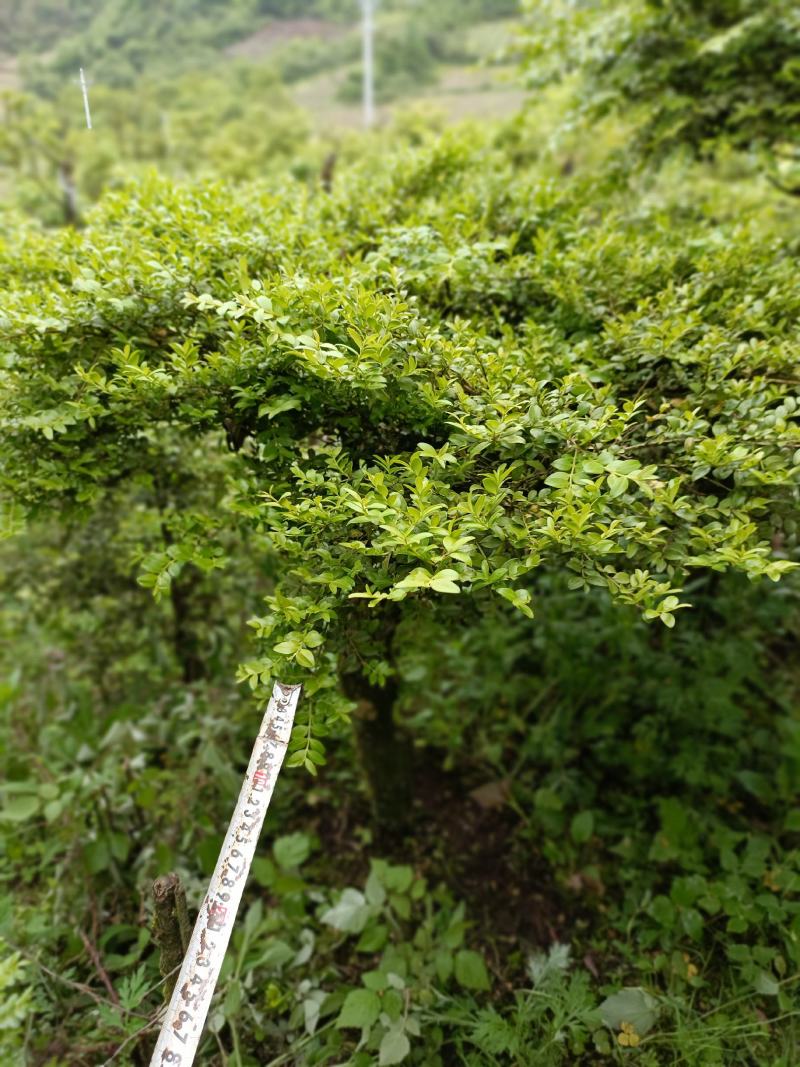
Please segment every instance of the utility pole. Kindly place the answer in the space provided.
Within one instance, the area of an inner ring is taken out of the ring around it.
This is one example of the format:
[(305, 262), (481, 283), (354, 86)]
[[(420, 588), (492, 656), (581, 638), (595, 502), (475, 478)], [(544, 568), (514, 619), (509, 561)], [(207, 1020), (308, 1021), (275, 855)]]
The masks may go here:
[(79, 79), (83, 98), (86, 126), (88, 130), (92, 130), (92, 122), (89, 103), (88, 87), (88, 83), (85, 76), (84, 70), (81, 66), (79, 70)]
[(363, 84), (363, 118), (364, 126), (367, 130), (373, 127), (375, 120), (374, 75), (374, 13), (376, 0), (361, 0), (363, 18), (362, 23)]

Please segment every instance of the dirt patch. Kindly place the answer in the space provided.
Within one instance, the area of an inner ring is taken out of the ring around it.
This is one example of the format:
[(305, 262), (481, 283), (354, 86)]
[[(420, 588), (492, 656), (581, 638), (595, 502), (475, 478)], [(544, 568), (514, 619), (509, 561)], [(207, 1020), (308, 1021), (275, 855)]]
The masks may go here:
[(15, 89), (19, 88), (18, 66), (18, 62), (15, 57), (4, 56), (0, 56), (0, 91)]
[[(465, 902), (471, 927), (470, 939), (480, 945), (499, 983), (508, 989), (519, 978), (528, 951), (569, 939), (576, 916), (576, 901), (556, 882), (548, 862), (519, 836), (520, 818), (507, 804), (507, 783), (463, 782), (457, 775), (443, 771), (435, 752), (417, 752), (414, 776), (414, 812), (411, 832), (402, 840), (376, 841), (365, 847), (362, 830), (371, 823), (366, 798), (352, 794), (333, 804), (328, 798), (312, 808), (297, 810), (297, 828), (315, 832), (321, 839), (326, 857), (326, 874), (335, 884), (361, 885), (368, 874), (368, 856), (381, 856), (393, 862), (410, 864), (434, 886), (445, 882), (457, 900)], [(321, 784), (327, 793), (324, 773)]]
[[(505, 68), (443, 67), (440, 82), (419, 94), (400, 98), (378, 107), (378, 125), (383, 126), (391, 122), (394, 113), (421, 104), (444, 117), (445, 122), (452, 123), (473, 119), (483, 120), (508, 118), (517, 113), (527, 98), (526, 92), (510, 80)], [(309, 113), (315, 128), (321, 135), (344, 130), (361, 128), (363, 121), (361, 103), (350, 104), (337, 100), (337, 90), (345, 75), (345, 70), (324, 72), (290, 87), (295, 102)]]
[(569, 921), (563, 905), (563, 893), (554, 881), (549, 864), (532, 849), (520, 850), (517, 834), (520, 827), (519, 816), (505, 803), (506, 783), (482, 783), (477, 789), (466, 786), (457, 776), (445, 774), (436, 764), (427, 760), (416, 769), (416, 828), (413, 847), (418, 853), (417, 866), (434, 882), (444, 879), (456, 897), (466, 902), (468, 915), (498, 974), (507, 972), (506, 958), (511, 951), (549, 945), (561, 937)]
[(255, 60), (260, 59), (268, 55), (284, 44), (296, 39), (311, 38), (328, 41), (334, 40), (343, 36), (348, 32), (348, 27), (322, 19), (310, 18), (273, 20), (251, 35), (225, 49), (225, 53), (228, 57)]

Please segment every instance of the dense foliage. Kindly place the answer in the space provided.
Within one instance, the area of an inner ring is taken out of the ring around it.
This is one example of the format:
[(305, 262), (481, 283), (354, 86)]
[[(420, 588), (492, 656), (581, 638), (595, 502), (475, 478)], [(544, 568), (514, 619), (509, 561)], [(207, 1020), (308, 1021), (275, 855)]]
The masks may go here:
[(580, 11), (580, 31), (569, 17), (569, 8), (558, 4), (548, 20), (534, 3), (528, 6), (536, 17), (535, 31), (531, 38), (532, 74), (548, 77), (580, 64), (585, 75), (580, 91), (586, 111), (596, 116), (614, 108), (637, 108), (636, 152), (645, 156), (661, 156), (678, 146), (687, 146), (699, 154), (714, 154), (723, 143), (742, 149), (759, 149), (796, 159), (800, 126), (800, 13), (792, 0), (637, 0), (622, 5), (611, 0), (593, 0)]
[[(186, 683), (209, 676), (212, 648), (233, 656), (222, 606), (241, 589), (263, 651), (239, 669), (261, 700), (273, 676), (304, 678), (306, 693), (291, 760), (314, 770), (324, 762), (322, 739), (340, 733), (351, 704), (336, 692), (337, 673), (356, 708), (360, 753), (382, 823), (402, 818), (411, 785), (392, 731), (393, 705), (415, 704), (436, 683), (441, 663), (419, 660), (425, 649), (448, 641), (457, 618), (464, 633), (514, 632), (513, 607), (525, 615), (556, 592), (569, 600), (596, 586), (672, 626), (677, 608), (705, 594), (681, 592), (690, 571), (740, 569), (751, 578), (780, 576), (795, 536), (798, 432), (793, 385), (793, 237), (760, 217), (728, 219), (710, 230), (702, 211), (672, 229), (675, 207), (625, 209), (612, 199), (599, 217), (581, 185), (563, 191), (533, 179), (510, 183), (502, 156), (452, 137), (377, 174), (374, 165), (352, 174), (333, 197), (283, 192), (280, 197), (210, 187), (178, 190), (157, 181), (108, 198), (82, 233), (14, 233), (5, 262), (4, 483), (17, 521), (57, 508), (63, 523), (71, 513), (83, 568), (110, 583), (103, 603), (93, 597), (89, 617), (150, 610), (126, 582), (138, 560), (139, 584), (170, 596), (173, 656)], [(139, 666), (163, 623), (133, 625), (130, 665), (124, 670), (99, 649), (83, 661), (105, 689)], [(76, 576), (56, 558), (46, 603), (74, 599)], [(433, 719), (426, 732), (457, 753), (471, 721), (445, 728)], [(100, 833), (90, 863), (100, 871), (113, 861), (115, 837)], [(458, 592), (469, 594), (469, 607), (453, 609)], [(265, 591), (270, 613), (257, 612)]]
[[(637, 1064), (792, 1067), (799, 1039), (800, 863), (797, 520), (800, 465), (796, 212), (745, 156), (671, 160), (661, 171), (626, 173), (613, 144), (590, 155), (579, 115), (547, 146), (535, 114), (501, 127), (428, 133), (419, 125), (411, 148), (388, 132), (360, 142), (323, 186), (241, 89), (255, 73), (243, 66), (233, 87), (208, 71), (209, 97), (238, 112), (241, 132), (219, 141), (181, 78), (172, 156), (135, 149), (164, 172), (122, 176), (74, 225), (52, 230), (11, 212), (0, 223), (0, 532), (0, 1060), (13, 1064), (147, 1063), (163, 987), (150, 921), (150, 882), (174, 868), (196, 907), (213, 868), (259, 712), (275, 678), (304, 683), (296, 728), (209, 1021), (201, 1061), (247, 1067)], [(156, 106), (134, 117), (108, 88), (96, 103), (118, 140), (157, 145)], [(774, 140), (767, 110), (747, 140)], [(655, 124), (663, 89), (647, 104)]]
[[(291, 165), (303, 166), (303, 153), (309, 139), (309, 122), (270, 71), (246, 64), (233, 64), (226, 69), (168, 79), (137, 94), (134, 109), (130, 91), (99, 86), (92, 90), (92, 108), (95, 130), (86, 131), (75, 85), (68, 88), (52, 103), (24, 93), (6, 93), (0, 132), (0, 163), (12, 174), (17, 205), (51, 224), (75, 223), (106, 186), (155, 166), (169, 174), (213, 173), (234, 179), (285, 171)], [(312, 148), (307, 155), (312, 162), (316, 154)]]

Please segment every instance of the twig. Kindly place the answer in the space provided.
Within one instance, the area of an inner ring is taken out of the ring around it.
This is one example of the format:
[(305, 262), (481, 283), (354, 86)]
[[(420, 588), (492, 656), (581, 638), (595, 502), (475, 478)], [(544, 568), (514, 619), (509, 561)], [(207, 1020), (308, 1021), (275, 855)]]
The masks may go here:
[(214, 1034), (221, 1055), (223, 1067), (227, 1067), (228, 1061), (228, 1057), (227, 1052), (222, 1042), (219, 1032), (215, 1030)]
[(83, 930), (79, 930), (79, 934), (100, 979), (108, 992), (110, 998), (115, 1006), (119, 1006), (119, 997), (107, 972), (104, 967), (98, 951), (96, 947)]
[(162, 1012), (160, 1009), (159, 1012), (138, 1030), (125, 1039), (111, 1056), (100, 1065), (100, 1067), (106, 1067), (130, 1044), (135, 1041), (148, 1031), (160, 1024)]
[(800, 185), (796, 186), (787, 185), (782, 182), (773, 175), (767, 173), (766, 176), (768, 181), (781, 192), (792, 197), (800, 197)]
[(335, 1020), (333, 1020), (320, 1027), (318, 1027), (312, 1035), (308, 1035), (292, 1045), (291, 1049), (281, 1054), (269, 1061), (264, 1067), (281, 1067), (281, 1065), (287, 1064), (295, 1054), (311, 1042), (315, 1037), (329, 1029), (333, 1026)]
[[(35, 956), (16, 944), (6, 940), (6, 942), (13, 951), (17, 952), (51, 978), (89, 997), (99, 1005), (110, 1007), (109, 1001), (99, 995), (89, 986), (64, 977), (46, 966)], [(140, 1014), (139, 1018), (146, 1018)], [(128, 1014), (137, 1014), (132, 1012)]]

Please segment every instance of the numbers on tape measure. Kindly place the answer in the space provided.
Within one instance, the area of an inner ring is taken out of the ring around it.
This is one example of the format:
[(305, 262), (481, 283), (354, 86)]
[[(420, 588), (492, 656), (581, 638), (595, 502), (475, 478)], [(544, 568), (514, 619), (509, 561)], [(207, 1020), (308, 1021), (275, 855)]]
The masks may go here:
[(284, 687), (276, 684), (250, 763), (254, 770), (248, 772), (218, 863), (191, 940), (150, 1067), (191, 1067), (203, 1028), (238, 906), (244, 882), (247, 877), (257, 839), (285, 753), (300, 687)]

